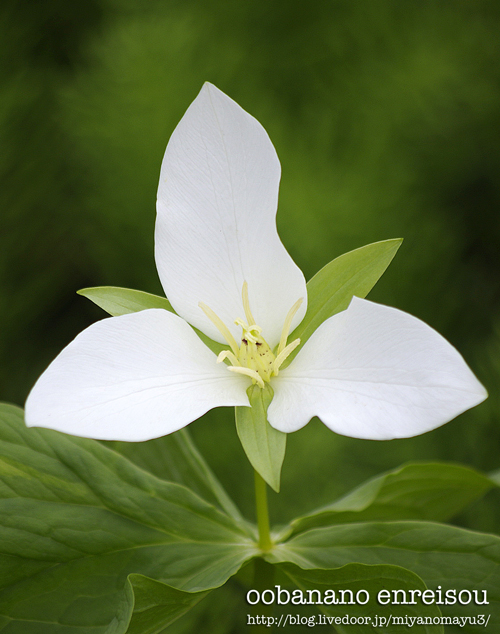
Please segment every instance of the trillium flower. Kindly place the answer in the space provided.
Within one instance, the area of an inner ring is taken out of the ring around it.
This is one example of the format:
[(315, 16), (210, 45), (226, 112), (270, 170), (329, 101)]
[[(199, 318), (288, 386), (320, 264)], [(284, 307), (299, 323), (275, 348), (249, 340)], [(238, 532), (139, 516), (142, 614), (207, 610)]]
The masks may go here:
[[(354, 297), (347, 309), (327, 319), (302, 346), (287, 368), (285, 360), (302, 342), (288, 338), (307, 312), (306, 280), (281, 243), (275, 225), (281, 165), (269, 137), (258, 122), (214, 86), (206, 83), (173, 133), (163, 159), (158, 192), (155, 259), (163, 288), (177, 314), (157, 308), (105, 319), (89, 327), (61, 352), (36, 383), (26, 402), (26, 424), (99, 439), (142, 441), (175, 432), (216, 406), (249, 406), (247, 390), (252, 384), (261, 388), (270, 383), (275, 394), (268, 408), (268, 422), (283, 433), (298, 430), (316, 415), (336, 433), (359, 438), (382, 439), (415, 436), (441, 425), (486, 398), (486, 393), (457, 350), (428, 325), (401, 311)], [(192, 326), (226, 348), (217, 356), (204, 344)]]

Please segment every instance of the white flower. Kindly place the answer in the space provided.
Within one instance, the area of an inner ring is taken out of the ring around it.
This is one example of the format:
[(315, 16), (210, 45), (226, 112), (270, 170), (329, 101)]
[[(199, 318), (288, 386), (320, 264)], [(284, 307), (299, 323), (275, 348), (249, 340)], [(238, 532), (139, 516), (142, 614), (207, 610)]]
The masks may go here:
[[(270, 382), (275, 394), (267, 412), (270, 425), (284, 432), (296, 431), (316, 415), (333, 431), (353, 437), (379, 439), (413, 436), (437, 427), (486, 398), (486, 392), (455, 349), (430, 327), (404, 312), (354, 297), (348, 309), (327, 319), (306, 342), (288, 367), (280, 368), (284, 359), (299, 342), (287, 342), (288, 334), (303, 320), (308, 302), (305, 279), (280, 242), (275, 222), (281, 168), (274, 147), (260, 124), (214, 86), (206, 83), (171, 136), (163, 161), (158, 192), (156, 235), (156, 261), (163, 288), (178, 315), (157, 308), (102, 320), (83, 332), (61, 352), (33, 387), (26, 404), (26, 421), (29, 426), (42, 426), (85, 437), (134, 441), (146, 440), (174, 432), (216, 406), (248, 406), (247, 387)], [(198, 338), (191, 325), (228, 348), (218, 357)]]

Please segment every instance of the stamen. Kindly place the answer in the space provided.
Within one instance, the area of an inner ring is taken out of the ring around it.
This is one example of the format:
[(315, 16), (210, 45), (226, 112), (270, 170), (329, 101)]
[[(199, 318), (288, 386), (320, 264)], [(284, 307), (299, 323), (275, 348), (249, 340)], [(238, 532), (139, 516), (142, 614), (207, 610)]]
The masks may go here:
[(227, 369), (234, 372), (246, 375), (253, 379), (261, 388), (264, 388), (264, 381), (256, 371), (245, 367), (241, 367), (229, 366)]
[(300, 343), (300, 337), (286, 346), (278, 355), (275, 359), (273, 363), (273, 374), (277, 377), (279, 369), (282, 364), (291, 353)]
[(238, 356), (239, 348), (234, 338), (228, 329), (222, 321), (207, 305), (202, 302), (199, 302), (199, 306), (216, 327), (225, 339), (230, 346), (235, 356)]
[(237, 358), (232, 352), (228, 350), (225, 350), (220, 352), (217, 358), (217, 363), (221, 363), (222, 362), (227, 358), (229, 359), (233, 366), (240, 366), (240, 364)]
[(303, 298), (300, 298), (292, 307), (288, 313), (284, 323), (277, 353), (277, 359), (285, 349), (287, 340), (292, 321), (296, 313), (303, 301)]
[(227, 359), (231, 365), (227, 365), (227, 369), (233, 372), (247, 376), (262, 389), (265, 387), (265, 382), (269, 382), (273, 376), (277, 376), (280, 368), (287, 358), (299, 345), (301, 341), (297, 339), (287, 345), (287, 341), (293, 319), (302, 303), (303, 298), (298, 299), (287, 314), (283, 327), (279, 344), (275, 355), (262, 335), (262, 328), (256, 324), (250, 308), (248, 293), (248, 285), (245, 280), (242, 289), (242, 300), (246, 321), (240, 318), (236, 319), (234, 323), (242, 328), (241, 348), (237, 343), (230, 331), (220, 318), (204, 302), (199, 302), (199, 306), (219, 331), (232, 349), (221, 351), (217, 357), (217, 363), (222, 363)]
[(248, 295), (248, 285), (246, 281), (244, 281), (242, 291), (242, 299), (245, 315), (249, 326), (256, 324), (256, 322), (251, 312), (250, 307)]

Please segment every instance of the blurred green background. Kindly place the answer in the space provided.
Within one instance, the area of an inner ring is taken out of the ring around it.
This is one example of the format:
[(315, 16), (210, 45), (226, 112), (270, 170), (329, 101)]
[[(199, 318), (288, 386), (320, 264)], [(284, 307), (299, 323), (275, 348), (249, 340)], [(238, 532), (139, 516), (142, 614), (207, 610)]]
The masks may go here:
[[(335, 497), (370, 476), (411, 459), (459, 461), (486, 471), (499, 468), (500, 292), (500, 4), (493, 0), (438, 2), (427, 0), (362, 1), (338, 0), (233, 2), (98, 0), (53, 1), (49, 2), (4, 0), (0, 13), (0, 80), (0, 399), (22, 404), (34, 380), (67, 342), (104, 313), (74, 291), (89, 285), (117, 285), (161, 293), (153, 256), (156, 187), (162, 156), (171, 132), (206, 79), (214, 83), (263, 123), (275, 145), (283, 167), (278, 224), (283, 242), (308, 279), (333, 257), (369, 242), (402, 236), (405, 240), (397, 257), (369, 298), (409, 311), (435, 327), (460, 350), (491, 394), (487, 402), (440, 429), (419, 438), (387, 442), (360, 441), (334, 435), (317, 420), (290, 437), (280, 496), (272, 494), (273, 517), (278, 523)], [(232, 412), (217, 410), (190, 426), (195, 440), (220, 478), (248, 516), (252, 516), (252, 476), (236, 437)], [(456, 521), (480, 530), (497, 531), (499, 495), (492, 494)], [(161, 464), (149, 463), (149, 468), (161, 472)]]

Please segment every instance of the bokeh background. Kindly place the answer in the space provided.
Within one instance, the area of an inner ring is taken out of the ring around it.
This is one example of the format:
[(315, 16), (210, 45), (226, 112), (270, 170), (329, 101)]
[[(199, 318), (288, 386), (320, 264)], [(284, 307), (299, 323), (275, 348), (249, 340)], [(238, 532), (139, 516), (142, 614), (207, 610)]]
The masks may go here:
[[(105, 315), (74, 291), (85, 286), (114, 285), (161, 293), (153, 256), (156, 187), (162, 155), (171, 132), (205, 80), (213, 82), (259, 120), (269, 132), (283, 165), (278, 225), (283, 242), (308, 279), (324, 264), (345, 251), (382, 239), (404, 236), (403, 247), (369, 298), (409, 311), (437, 329), (460, 350), (490, 393), (488, 401), (440, 429), (419, 438), (386, 442), (353, 440), (332, 434), (317, 419), (289, 438), (281, 495), (271, 495), (273, 520), (279, 523), (328, 501), (371, 476), (409, 460), (444, 460), (461, 462), (485, 471), (500, 469), (499, 375), (500, 371), (500, 4), (492, 0), (440, 2), (428, 0), (337, 0), (199, 1), (65, 0), (4, 0), (0, 9), (0, 298), (0, 399), (22, 405), (33, 382), (50, 361), (80, 330)], [(212, 467), (248, 516), (253, 517), (252, 474), (236, 438), (232, 411), (217, 410), (191, 425), (193, 436)], [(455, 520), (478, 530), (497, 531), (500, 497), (493, 493)], [(119, 449), (161, 476), (161, 450), (154, 460), (129, 445)], [(241, 617), (222, 610), (208, 631), (229, 631)]]

